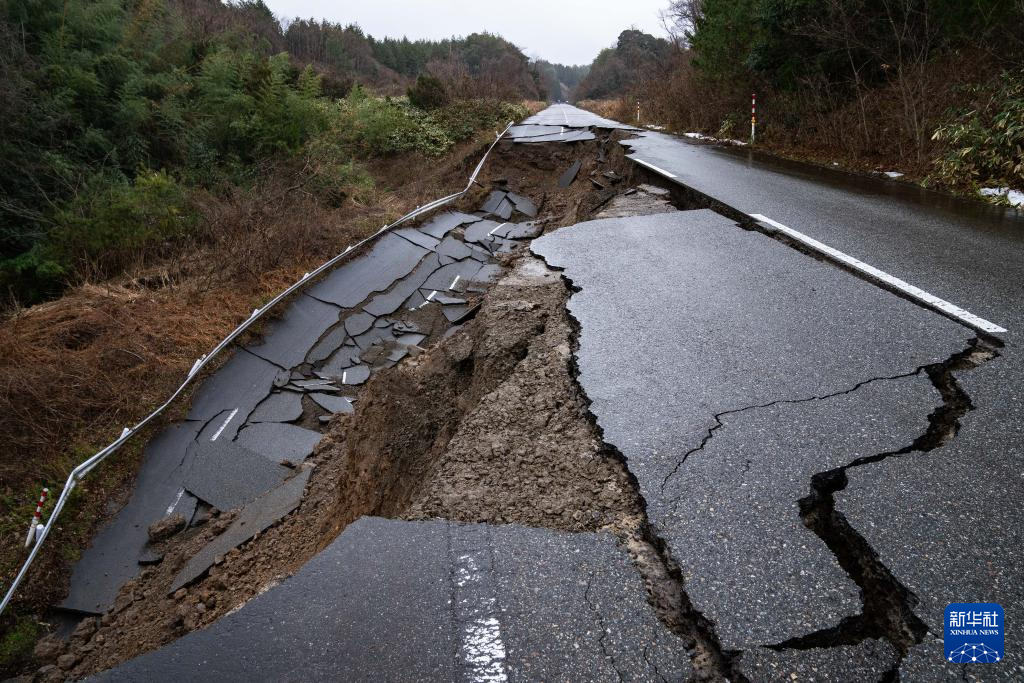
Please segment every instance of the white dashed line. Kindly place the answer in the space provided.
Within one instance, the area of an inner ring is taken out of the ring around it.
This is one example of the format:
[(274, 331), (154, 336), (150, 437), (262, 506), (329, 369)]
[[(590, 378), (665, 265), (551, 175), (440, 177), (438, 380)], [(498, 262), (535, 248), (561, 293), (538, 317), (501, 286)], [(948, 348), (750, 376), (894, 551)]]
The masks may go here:
[(166, 510), (165, 516), (171, 515), (173, 511), (183, 496), (185, 489), (181, 488), (178, 493), (174, 501)]
[(456, 276), (452, 282), (448, 289), (453, 290), (460, 279), (461, 275), (456, 275)]
[(898, 290), (913, 299), (929, 307), (947, 314), (974, 328), (991, 333), (1005, 333), (1006, 329), (967, 311), (887, 273), (786, 226), (760, 214), (749, 214), (754, 219), (768, 224), (817, 252), (822, 253), (860, 272), (868, 275)]
[(222, 433), (228, 424), (236, 415), (239, 411), (239, 408), (235, 408), (228, 416), (224, 421), (220, 427), (216, 432), (210, 439), (212, 441), (216, 441)]
[(666, 177), (675, 179), (677, 176), (663, 169), (643, 160), (635, 158), (632, 158), (632, 160), (649, 168)]
[(508, 224), (509, 223), (503, 223), (493, 228), (488, 232), (488, 236), (492, 236), (496, 231)]

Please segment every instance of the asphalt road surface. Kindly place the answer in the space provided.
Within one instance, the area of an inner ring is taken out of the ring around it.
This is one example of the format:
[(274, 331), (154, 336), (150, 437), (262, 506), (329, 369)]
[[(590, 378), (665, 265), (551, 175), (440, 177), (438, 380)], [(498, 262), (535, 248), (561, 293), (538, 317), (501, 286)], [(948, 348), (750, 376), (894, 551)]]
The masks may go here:
[[(578, 377), (607, 443), (621, 453), (640, 490), (653, 533), (682, 571), (685, 592), (723, 652), (735, 654), (735, 670), (751, 680), (1021, 680), (1024, 637), (1015, 625), (1024, 611), (1022, 556), (1024, 364), (1015, 348), (1024, 325), (1024, 217), (1013, 211), (955, 199), (886, 181), (780, 162), (753, 152), (700, 144), (611, 122), (567, 105), (553, 105), (509, 131), (516, 143), (589, 141), (625, 128), (627, 153), (655, 179), (716, 208), (601, 219), (567, 227), (533, 241), (530, 248), (573, 283), (570, 311), (579, 323)], [(570, 534), (530, 528), (362, 518), (299, 571), (209, 627), (98, 676), (103, 680), (686, 680), (694, 674), (691, 651), (661, 623), (627, 549), (610, 534)], [(467, 279), (487, 280), (505, 240), (490, 236), (507, 223), (452, 213), (403, 236), (393, 235), (300, 297), (261, 342), (239, 352), (199, 390), (188, 419), (151, 442), (135, 496), (81, 562), (66, 608), (99, 614), (136, 570), (149, 522), (173, 511), (190, 517), (215, 497), (250, 511), (255, 529), (292, 509), (305, 481), (267, 464), (244, 486), (212, 485), (265, 448), (294, 447), (293, 466), (309, 454), (320, 434), (291, 431), (306, 394), (328, 413), (350, 411), (355, 389), (372, 371), (358, 356), (373, 344), (419, 343), (396, 316)], [(950, 602), (1000, 602), (1009, 622), (1004, 661), (983, 667), (949, 663), (942, 648), (943, 611)], [(781, 240), (771, 223), (796, 231), (1008, 330), (992, 335)], [(489, 197), (496, 218), (524, 198)], [(459, 223), (467, 225), (465, 242), (445, 237)], [(458, 304), (445, 304), (445, 320), (458, 321)]]
[[(693, 143), (645, 131), (625, 143), (632, 158), (663, 179), (696, 191), (735, 212), (768, 217), (1008, 329), (991, 340), (999, 357), (953, 375), (971, 406), (954, 437), (939, 448), (914, 450), (942, 396), (921, 368), (964, 351), (976, 332), (758, 233), (742, 231), (735, 222), (700, 212), (582, 224), (536, 241), (533, 248), (581, 288), (569, 305), (581, 324), (580, 376), (608, 440), (623, 452), (641, 485), (652, 519), (682, 565), (694, 604), (714, 621), (723, 646), (745, 650), (742, 668), (772, 677), (761, 661), (770, 645), (801, 638), (815, 643), (816, 675), (844, 680), (846, 668), (859, 659), (886, 660), (857, 615), (864, 595), (823, 541), (801, 525), (799, 498), (810, 495), (810, 476), (846, 466), (847, 486), (834, 491), (834, 508), (844, 517), (867, 562), (888, 572), (886, 587), (868, 586), (867, 592), (908, 591), (905, 620), (923, 642), (911, 648), (899, 670), (905, 680), (959, 679), (968, 672), (985, 680), (1024, 678), (1021, 631), (1007, 633), (1005, 661), (980, 668), (948, 663), (942, 653), (943, 611), (950, 602), (998, 602), (1011, 615), (1024, 609), (1021, 542), (1024, 471), (1021, 460), (1024, 363), (1015, 348), (1024, 324), (1024, 219), (1019, 212), (950, 198), (884, 181), (773, 161), (751, 152)], [(809, 659), (807, 649), (784, 649), (788, 665)], [(586, 120), (563, 105), (545, 117)], [(844, 640), (858, 645), (832, 654), (828, 650)]]

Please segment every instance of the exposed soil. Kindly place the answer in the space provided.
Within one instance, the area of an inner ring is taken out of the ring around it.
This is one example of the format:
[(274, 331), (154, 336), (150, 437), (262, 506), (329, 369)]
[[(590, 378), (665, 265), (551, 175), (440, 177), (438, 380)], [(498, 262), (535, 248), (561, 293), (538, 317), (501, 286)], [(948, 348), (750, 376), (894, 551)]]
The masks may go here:
[[(430, 350), (375, 375), (361, 393), (354, 415), (338, 417), (308, 462), (315, 467), (302, 503), (295, 511), (251, 541), (227, 553), (204, 577), (171, 596), (166, 590), (185, 561), (230, 524), (234, 513), (212, 513), (208, 523), (181, 533), (154, 547), (164, 558), (122, 589), (115, 607), (101, 618), (84, 620), (67, 644), (49, 637), (37, 649), (40, 681), (78, 678), (102, 670), (209, 624), (295, 571), (359, 516), (370, 514), (408, 519), (439, 517), (465, 521), (512, 522), (572, 531), (636, 529), (643, 512), (621, 458), (604, 448), (572, 372), (573, 327), (564, 307), (569, 293), (560, 277), (534, 258), (506, 257), (512, 272), (496, 284), (484, 298), (478, 315)], [(493, 186), (530, 196), (540, 207), (540, 221), (548, 230), (592, 217), (630, 185), (632, 169), (612, 135), (592, 143), (520, 145), (500, 143), (480, 179), (480, 187), (462, 202), (462, 210), (474, 210)], [(559, 189), (557, 179), (578, 157), (584, 162), (575, 184)]]

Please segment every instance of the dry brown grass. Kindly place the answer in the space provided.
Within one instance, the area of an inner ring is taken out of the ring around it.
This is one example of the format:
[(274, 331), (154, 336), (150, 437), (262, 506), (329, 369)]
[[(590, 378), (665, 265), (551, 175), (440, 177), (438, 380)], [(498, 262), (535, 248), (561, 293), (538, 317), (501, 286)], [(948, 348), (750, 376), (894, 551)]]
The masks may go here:
[[(57, 300), (12, 313), (0, 325), (0, 574), (6, 583), (26, 555), (21, 545), (40, 487), (49, 485), (53, 501), (72, 467), (158, 406), (182, 381), (195, 359), (207, 352), (254, 309), (331, 256), (418, 205), (464, 186), (469, 167), (477, 161), (481, 139), (460, 146), (444, 159), (405, 158), (379, 162), (370, 166), (379, 188), (349, 197), (340, 208), (324, 207), (285, 171), (249, 190), (235, 189), (221, 196), (209, 194), (194, 198), (207, 229), (201, 241), (186, 245), (162, 262), (109, 281), (78, 286)], [(142, 434), (90, 475), (76, 493), (18, 595), (14, 612), (39, 611), (62, 599), (72, 563), (97, 526), (127, 496), (147, 434)], [(187, 396), (149, 431), (184, 412)]]

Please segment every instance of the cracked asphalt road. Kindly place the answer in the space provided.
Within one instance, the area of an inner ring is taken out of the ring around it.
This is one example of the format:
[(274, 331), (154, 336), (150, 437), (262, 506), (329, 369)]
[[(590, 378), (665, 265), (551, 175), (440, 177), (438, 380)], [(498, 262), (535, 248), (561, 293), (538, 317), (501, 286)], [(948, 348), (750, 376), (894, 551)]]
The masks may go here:
[[(685, 680), (690, 674), (689, 658), (674, 636), (662, 627), (647, 603), (639, 577), (610, 534), (572, 534), (514, 526), (464, 525), (442, 521), (404, 522), (365, 517), (348, 527), (333, 543), (290, 578), (209, 627), (99, 675), (91, 680), (345, 680), (448, 681), (559, 680), (617, 681), (626, 680)], [(332, 599), (318, 599), (328, 589)]]
[[(715, 645), (750, 680), (961, 680), (966, 675), (1018, 681), (1024, 674), (1019, 655), (982, 671), (945, 662), (941, 643), (943, 609), (949, 602), (1000, 602), (1011, 617), (1022, 606), (1020, 448), (1024, 406), (1019, 393), (1024, 366), (1016, 355), (1014, 330), (1024, 325), (1024, 304), (1009, 283), (1024, 276), (1023, 221), (1003, 210), (962, 205), (876, 180), (841, 180), (646, 131), (624, 142), (635, 158), (741, 213), (762, 213), (1010, 328), (995, 358), (968, 370), (953, 362), (975, 346), (999, 346), (974, 331), (707, 209), (583, 222), (533, 241), (532, 251), (560, 270), (576, 289), (568, 308), (579, 323), (578, 377), (607, 443), (622, 454), (635, 477), (655, 539), (681, 568), (689, 601), (708, 621)], [(214, 624), (99, 676), (103, 679), (702, 680), (731, 673), (700, 661), (661, 621), (644, 591), (642, 564), (608, 534), (572, 534), (518, 527), (360, 519), (293, 576)], [(407, 290), (401, 284), (366, 305), (380, 311), (341, 319), (353, 351), (378, 337), (375, 316), (390, 314), (411, 295), (417, 307), (417, 262), (425, 277), (456, 258), (477, 269), (471, 248), (435, 245), (430, 229), (392, 239), (394, 251), (386, 249), (331, 277), (274, 328), (263, 344), (248, 348), (220, 371), (259, 394), (236, 424), (214, 386), (196, 399), (191, 418), (204, 420), (200, 436), (231, 439), (279, 380), (280, 368), (321, 361), (319, 345), (335, 351), (345, 338), (333, 307), (384, 289), (368, 281), (390, 266), (416, 280)], [(629, 128), (566, 105), (553, 106), (509, 131), (515, 143), (588, 141), (604, 134), (597, 128)], [(504, 226), (477, 217), (467, 236)], [(296, 406), (263, 404), (268, 415), (293, 415)], [(127, 577), (105, 574), (96, 584), (109, 591)], [(1020, 651), (1024, 638), (1010, 631), (1008, 654)], [(139, 524), (126, 537), (142, 548)], [(446, 286), (458, 269), (436, 275)]]

